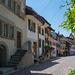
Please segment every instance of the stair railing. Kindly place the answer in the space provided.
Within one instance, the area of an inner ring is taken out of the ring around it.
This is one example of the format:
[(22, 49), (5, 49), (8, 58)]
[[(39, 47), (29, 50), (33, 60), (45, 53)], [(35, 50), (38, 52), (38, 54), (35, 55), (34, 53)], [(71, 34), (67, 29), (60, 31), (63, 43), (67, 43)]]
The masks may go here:
[(23, 44), (22, 49), (27, 50), (28, 50), (28, 41), (27, 41)]

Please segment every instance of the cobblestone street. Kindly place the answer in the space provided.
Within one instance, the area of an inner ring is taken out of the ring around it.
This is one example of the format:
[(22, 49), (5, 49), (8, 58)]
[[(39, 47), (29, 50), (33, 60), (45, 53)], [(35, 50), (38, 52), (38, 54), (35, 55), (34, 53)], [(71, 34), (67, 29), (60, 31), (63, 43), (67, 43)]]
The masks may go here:
[[(52, 61), (48, 61), (39, 65), (35, 65), (32, 67), (25, 70), (22, 70), (12, 74), (10, 75), (65, 75), (69, 73), (69, 69), (75, 69), (75, 56), (67, 56), (67, 57), (57, 57), (57, 58), (55, 58), (55, 59), (54, 58), (53, 59), (51, 59)], [(53, 59), (54, 59), (54, 60)]]

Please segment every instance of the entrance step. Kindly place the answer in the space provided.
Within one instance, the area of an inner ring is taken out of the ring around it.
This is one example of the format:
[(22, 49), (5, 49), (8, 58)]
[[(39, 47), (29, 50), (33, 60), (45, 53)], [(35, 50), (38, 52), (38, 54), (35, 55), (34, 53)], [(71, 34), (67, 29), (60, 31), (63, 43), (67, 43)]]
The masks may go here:
[(14, 68), (10, 67), (0, 67), (0, 75), (2, 75), (9, 72), (14, 71)]

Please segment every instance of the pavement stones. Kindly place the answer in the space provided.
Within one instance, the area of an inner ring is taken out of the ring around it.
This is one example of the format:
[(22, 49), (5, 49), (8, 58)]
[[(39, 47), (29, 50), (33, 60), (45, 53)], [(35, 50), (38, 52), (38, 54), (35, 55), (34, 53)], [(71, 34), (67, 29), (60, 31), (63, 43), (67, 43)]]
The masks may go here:
[(75, 56), (69, 56), (65, 57), (62, 57), (52, 58), (51, 61), (48, 61), (43, 63), (39, 65), (34, 65), (34, 66), (24, 70), (21, 70), (15, 73), (9, 74), (10, 75), (65, 75), (69, 73), (70, 72), (69, 69), (75, 69)]

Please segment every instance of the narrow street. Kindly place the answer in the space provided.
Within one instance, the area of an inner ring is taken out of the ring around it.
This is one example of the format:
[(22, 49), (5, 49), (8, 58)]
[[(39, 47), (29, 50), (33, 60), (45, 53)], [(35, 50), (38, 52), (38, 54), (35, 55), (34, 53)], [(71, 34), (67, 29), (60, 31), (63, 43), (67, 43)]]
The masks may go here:
[(68, 56), (66, 57), (58, 57), (53, 60), (54, 59), (50, 59), (53, 61), (48, 61), (39, 65), (34, 65), (33, 67), (23, 70), (17, 72), (10, 75), (65, 75), (69, 73), (70, 72), (69, 69), (75, 69), (75, 56)]

